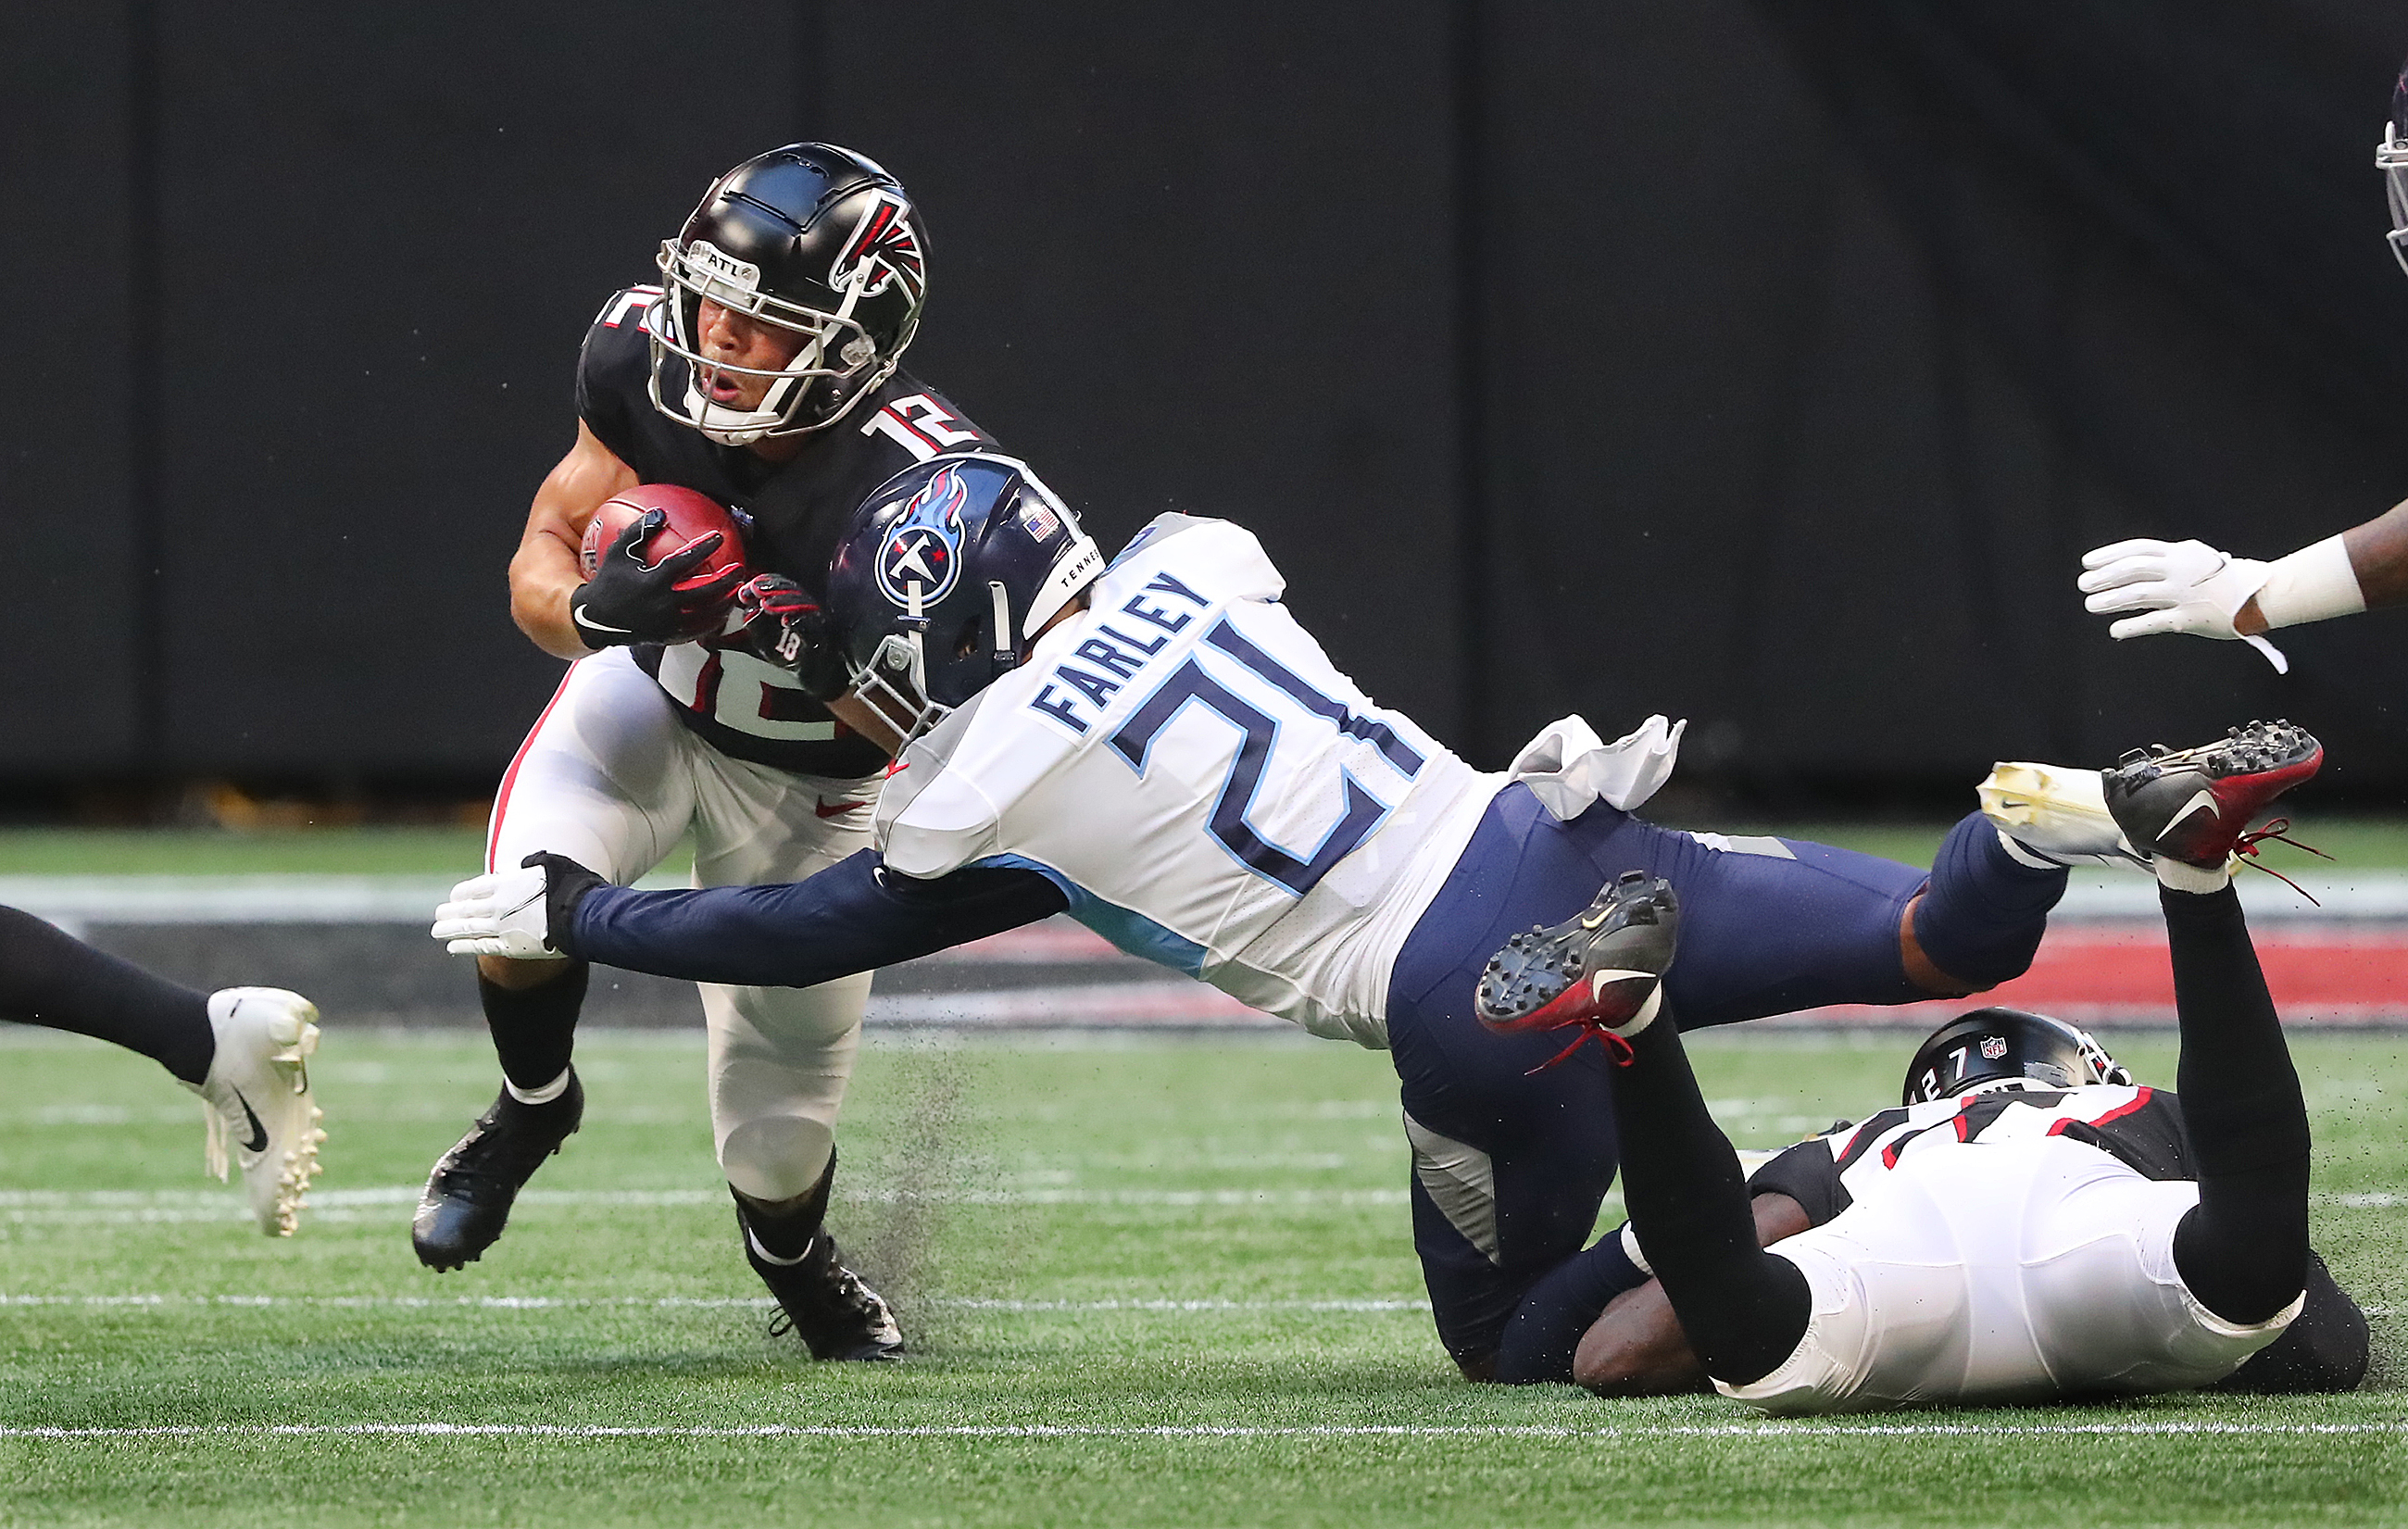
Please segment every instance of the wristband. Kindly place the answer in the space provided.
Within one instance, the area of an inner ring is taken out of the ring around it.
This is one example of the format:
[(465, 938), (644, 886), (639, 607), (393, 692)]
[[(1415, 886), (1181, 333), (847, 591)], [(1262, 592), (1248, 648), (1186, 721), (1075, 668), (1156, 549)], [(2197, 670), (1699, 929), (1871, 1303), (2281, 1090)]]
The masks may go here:
[(2254, 596), (2270, 630), (2301, 624), (2364, 611), (2367, 604), (2341, 536), (2336, 535), (2271, 563), (2266, 580)]

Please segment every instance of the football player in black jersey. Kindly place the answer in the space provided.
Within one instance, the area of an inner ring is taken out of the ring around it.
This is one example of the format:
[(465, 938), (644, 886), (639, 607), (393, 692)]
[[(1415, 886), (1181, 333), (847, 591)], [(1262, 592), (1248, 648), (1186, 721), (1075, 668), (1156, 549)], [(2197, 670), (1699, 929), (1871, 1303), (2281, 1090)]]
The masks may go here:
[[(2152, 854), (2169, 934), (2182, 1041), (2179, 1096), (2138, 1085), (2089, 1036), (2057, 1020), (1991, 1007), (1958, 1016), (1924, 1042), (1909, 1069), (1903, 1105), (1788, 1149), (1746, 1179), (1699, 1096), (1674, 1026), (1651, 1024), (1660, 1005), (1613, 1030), (1624, 1051), (1613, 1090), (1631, 1222), (1552, 1275), (1523, 1308), (1499, 1354), (1499, 1379), (1576, 1380), (1610, 1395), (1696, 1389), (1708, 1377), (1724, 1393), (1781, 1413), (1929, 1403), (2028, 1401), (2200, 1386), (2296, 1392), (2352, 1389), (2369, 1364), (2367, 1323), (2307, 1245), (2309, 1132), (2302, 1096), (2228, 872), (2251, 814), (2321, 764), (2321, 749), (2301, 730), (2277, 722), (2196, 750), (2136, 753), (2106, 777), (2107, 803), (2130, 842)], [(1679, 909), (1669, 884), (1640, 879), (1608, 888), (1622, 935), (1574, 962), (1630, 981), (1670, 965)]]
[[(898, 368), (923, 313), (927, 273), (924, 221), (898, 181), (862, 155), (831, 145), (800, 142), (748, 159), (720, 178), (659, 256), (662, 285), (627, 288), (607, 302), (586, 336), (577, 374), (577, 441), (538, 489), (509, 575), (513, 617), (531, 640), (572, 667), (506, 774), (492, 813), (487, 869), (516, 867), (533, 852), (566, 853), (619, 882), (636, 880), (692, 832), (697, 885), (798, 880), (864, 847), (889, 739), (846, 699), (823, 706), (756, 633), (782, 633), (808, 617), (847, 516), (876, 486), (917, 461), (994, 443), (941, 395)], [(833, 1127), (854, 1059), (867, 975), (805, 990), (703, 985), (716, 1152), (734, 1194), (747, 1255), (816, 1358), (895, 1358), (901, 1343), (885, 1303), (845, 1268), (824, 1223), (834, 1169)], [(475, 1261), (502, 1232), (515, 1193), (580, 1122), (570, 1039), (588, 979), (582, 961), (480, 960), (479, 990), (506, 1078), (494, 1105), (436, 1166), (413, 1223), (418, 1257), (438, 1270)], [(648, 568), (633, 552), (649, 522), (626, 529), (589, 583), (577, 555), (589, 520), (612, 494), (641, 483), (678, 484), (737, 508), (745, 519), (745, 570), (689, 591), (677, 586), (710, 545), (695, 545)], [(676, 641), (710, 607), (734, 601), (726, 636)]]

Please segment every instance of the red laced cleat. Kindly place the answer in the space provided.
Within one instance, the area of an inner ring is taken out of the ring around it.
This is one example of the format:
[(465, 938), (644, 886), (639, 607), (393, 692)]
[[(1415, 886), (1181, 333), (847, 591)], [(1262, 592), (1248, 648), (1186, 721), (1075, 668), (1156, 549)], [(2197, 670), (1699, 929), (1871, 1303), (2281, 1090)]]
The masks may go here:
[(2204, 869), (2221, 870), (2236, 856), (2254, 854), (2258, 839), (2280, 835), (2280, 823), (2259, 835), (2248, 832), (2251, 820), (2277, 797), (2315, 774), (2324, 757), (2321, 744), (2302, 728), (2280, 720), (2232, 729), (2227, 739), (2180, 751), (2157, 746), (2129, 752), (2102, 778), (2109, 810), (2135, 849)]
[(1580, 1033), (1546, 1067), (1559, 1063), (1592, 1036), (1611, 1037), (1627, 1054), (1627, 1039), (1651, 1023), (1660, 1008), (1662, 979), (1673, 961), (1678, 933), (1678, 900), (1670, 883), (1634, 869), (1605, 887), (1588, 907), (1570, 922), (1514, 936), (1486, 965), (1476, 993), (1476, 1015), (1486, 1028), (1503, 1035), (1577, 1028)]

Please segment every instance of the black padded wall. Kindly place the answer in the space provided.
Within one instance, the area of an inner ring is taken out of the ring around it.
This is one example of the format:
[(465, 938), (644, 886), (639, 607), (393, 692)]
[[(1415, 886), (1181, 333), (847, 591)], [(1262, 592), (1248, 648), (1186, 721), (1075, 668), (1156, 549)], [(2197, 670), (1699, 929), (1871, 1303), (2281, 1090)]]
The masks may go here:
[(2401, 625), (2383, 616), (2286, 636), (2300, 672), (2279, 682), (2238, 645), (2109, 643), (2070, 589), (2074, 557), (2114, 536), (2187, 532), (2271, 556), (2408, 495), (2408, 288), (2383, 247), (2382, 189), (2370, 163), (2408, 19), (2368, 0), (2008, 6), (1975, 0), (1532, 7), (1458, 0), (1322, 7), (790, 4), (437, 3), (389, 12), (122, 3), (0, 23), (0, 158), (18, 344), (1, 375), (0, 772), (458, 777), (498, 768), (559, 671), (509, 625), (502, 575), (531, 491), (569, 439), (575, 342), (605, 294), (634, 279), (712, 173), (748, 151), (805, 133), (838, 137), (888, 163), (927, 207), (932, 307), (914, 360), (1115, 538), (1166, 507), (1238, 517), (1257, 528), (1339, 663), (1492, 765), (1549, 717), (1581, 709), (1608, 733), (1652, 709), (1693, 717), (1692, 769), (1787, 801), (1857, 783), (1933, 788), (2005, 753), (2090, 755), (2282, 710), (2333, 738), (2336, 779), (2375, 790), (2408, 781)]

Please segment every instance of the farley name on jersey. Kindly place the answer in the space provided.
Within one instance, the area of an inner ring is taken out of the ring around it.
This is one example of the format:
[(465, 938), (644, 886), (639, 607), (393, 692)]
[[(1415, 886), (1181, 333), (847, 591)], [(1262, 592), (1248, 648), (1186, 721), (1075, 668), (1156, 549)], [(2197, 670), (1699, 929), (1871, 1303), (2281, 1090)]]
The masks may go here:
[(1018, 866), (1044, 874), (1068, 897), (1071, 914), (1125, 950), (1198, 977), (1254, 1007), (1293, 1019), (1316, 1034), (1383, 1046), (1386, 985), (1397, 950), (1471, 835), (1499, 781), (1480, 775), (1400, 714), (1380, 707), (1340, 672), (1279, 601), (1284, 583), (1252, 534), (1229, 522), (1165, 515), (1140, 535), (1094, 584), (1089, 606), (1046, 634), (1028, 659), (905, 750), (879, 802), (874, 835), (887, 867), (927, 879), (968, 866)]

